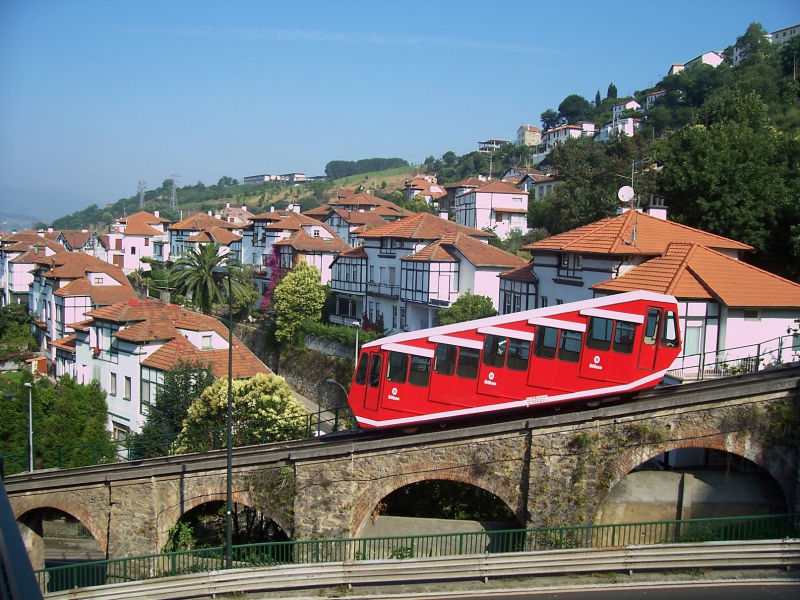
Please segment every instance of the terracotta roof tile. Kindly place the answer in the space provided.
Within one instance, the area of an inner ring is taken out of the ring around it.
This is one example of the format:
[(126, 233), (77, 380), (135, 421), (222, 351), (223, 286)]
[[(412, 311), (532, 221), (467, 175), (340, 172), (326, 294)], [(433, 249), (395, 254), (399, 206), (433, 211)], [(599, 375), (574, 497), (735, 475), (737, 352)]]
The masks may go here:
[(234, 224), (211, 216), (202, 212), (191, 216), (179, 222), (169, 226), (168, 229), (174, 231), (180, 230), (199, 231), (207, 230), (216, 227), (220, 227), (224, 229), (240, 229), (241, 225)]
[(60, 348), (64, 350), (70, 351), (74, 351), (76, 346), (76, 334), (72, 334), (60, 339), (51, 341), (49, 344), (52, 347)]
[(143, 222), (147, 224), (170, 223), (169, 220), (159, 216), (158, 217), (151, 213), (145, 211), (141, 211), (132, 215), (117, 220), (121, 223)]
[(332, 211), (348, 223), (352, 225), (356, 224), (360, 225), (367, 224), (384, 225), (388, 223), (386, 220), (374, 211), (356, 211), (338, 208)]
[(479, 187), (488, 183), (484, 180), (473, 177), (469, 177), (444, 187), (447, 189), (458, 187)]
[(360, 258), (364, 259), (369, 258), (362, 244), (356, 247), (340, 253), (338, 257), (356, 258)]
[(150, 226), (147, 222), (140, 220), (128, 221), (123, 233), (125, 235), (156, 236), (163, 236), (166, 234)]
[(301, 251), (310, 251), (340, 253), (349, 250), (350, 246), (336, 234), (332, 234), (330, 238), (310, 236), (305, 230), (300, 229), (288, 237), (274, 243), (274, 245), (281, 246), (290, 246), (296, 250)]
[(93, 234), (95, 232), (91, 232), (79, 230), (63, 230), (59, 232), (69, 246), (74, 249), (78, 249), (84, 246), (84, 245)]
[(492, 193), (513, 194), (518, 195), (527, 193), (514, 186), (499, 180), (488, 182), (483, 182), (482, 186), (464, 192), (460, 195), (462, 196), (474, 193)]
[[(657, 256), (662, 254), (667, 245), (673, 242), (696, 243), (710, 248), (734, 250), (748, 250), (753, 248), (742, 243), (676, 223), (631, 210), (621, 215), (601, 220), (587, 225), (522, 247), (522, 249), (531, 251), (542, 250), (580, 252), (598, 254), (631, 255), (646, 255)], [(632, 234), (636, 228), (636, 240), (632, 242)]]
[(187, 238), (186, 242), (212, 243), (216, 243), (224, 246), (228, 246), (232, 243), (242, 240), (242, 237), (227, 230), (219, 227), (212, 227), (208, 229), (201, 231)]
[(459, 260), (457, 252), (474, 265), (480, 267), (495, 267), (508, 268), (522, 266), (528, 264), (525, 260), (503, 250), (477, 240), (470, 236), (460, 232), (456, 233), (451, 232), (414, 254), (401, 258), (402, 261), (452, 262)]
[(418, 213), (412, 216), (361, 233), (360, 237), (367, 239), (379, 239), (385, 237), (426, 240), (437, 240), (449, 232), (459, 232), (482, 239), (489, 239), (488, 233), (471, 228), (449, 221), (428, 213)]
[(500, 278), (505, 278), (529, 281), (538, 282), (538, 277), (533, 272), (531, 263), (527, 263), (520, 267), (500, 273)]
[(44, 276), (48, 278), (59, 279), (76, 279), (85, 277), (87, 273), (107, 273), (120, 284), (130, 287), (128, 280), (121, 268), (110, 264), (100, 259), (82, 252), (65, 252), (38, 258), (33, 262), (46, 270)]
[(662, 256), (648, 261), (632, 269), (621, 277), (596, 284), (591, 288), (598, 291), (617, 292), (644, 290), (674, 295), (680, 299), (705, 299), (716, 298), (728, 307), (763, 308), (800, 308), (800, 285), (697, 244), (673, 243), (668, 246)]

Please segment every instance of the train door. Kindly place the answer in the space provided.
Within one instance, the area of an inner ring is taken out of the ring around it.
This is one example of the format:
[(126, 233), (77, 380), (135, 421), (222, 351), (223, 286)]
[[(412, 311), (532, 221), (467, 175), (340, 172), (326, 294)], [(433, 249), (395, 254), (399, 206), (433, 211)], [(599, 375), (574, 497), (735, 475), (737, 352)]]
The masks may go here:
[(657, 344), (661, 314), (661, 309), (650, 306), (647, 311), (647, 315), (644, 326), (644, 330), (639, 354), (638, 367), (641, 369), (653, 370), (656, 363), (658, 344)]
[(380, 353), (375, 353), (371, 355), (369, 367), (364, 406), (370, 410), (377, 410), (379, 402), (383, 359)]
[(484, 342), (483, 355), (478, 378), (478, 393), (491, 397), (521, 398), (527, 395), (527, 377), (530, 358), (531, 334), (528, 340), (509, 337), (503, 335), (487, 334)]
[(355, 405), (363, 403), (365, 407), (369, 408), (365, 402), (367, 386), (367, 377), (369, 366), (369, 352), (362, 352), (360, 356), (359, 361), (351, 387), (348, 400)]

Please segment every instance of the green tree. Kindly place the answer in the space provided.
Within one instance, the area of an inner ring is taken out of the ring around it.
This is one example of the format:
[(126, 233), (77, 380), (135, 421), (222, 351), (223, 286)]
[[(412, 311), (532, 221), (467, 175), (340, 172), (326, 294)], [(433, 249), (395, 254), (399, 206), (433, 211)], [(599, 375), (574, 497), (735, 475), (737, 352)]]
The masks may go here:
[[(302, 438), (306, 430), (308, 411), (292, 397), (292, 392), (284, 378), (271, 373), (257, 375), (249, 379), (234, 380), (232, 384), (232, 417), (235, 445), (239, 446), (260, 443)], [(208, 451), (213, 443), (207, 438), (198, 441), (195, 431), (199, 430), (225, 428), (227, 423), (228, 378), (222, 377), (208, 387), (190, 407), (177, 443), (178, 452)], [(225, 438), (221, 435), (220, 442), (225, 446)]]
[(611, 82), (608, 86), (607, 91), (606, 98), (613, 100), (617, 100), (618, 94), (617, 88), (613, 82)]
[(114, 223), (114, 217), (112, 213), (108, 211), (105, 211), (102, 215), (102, 222), (106, 225), (110, 225)]
[(758, 61), (762, 61), (771, 54), (772, 48), (771, 39), (768, 33), (760, 23), (753, 22), (748, 27), (745, 33), (741, 36), (737, 37), (736, 44), (740, 52), (740, 66), (747, 66)]
[(574, 124), (578, 122), (583, 121), (589, 118), (593, 111), (591, 103), (583, 97), (577, 94), (571, 94), (562, 101), (558, 108), (558, 114), (561, 120), (570, 124)]
[[(177, 294), (191, 298), (192, 303), (200, 309), (204, 314), (208, 314), (215, 303), (221, 303), (225, 301), (220, 287), (214, 280), (212, 271), (214, 267), (223, 266), (227, 268), (231, 278), (232, 292), (235, 298), (242, 298), (248, 295), (250, 286), (247, 275), (244, 271), (240, 262), (230, 254), (219, 255), (220, 245), (213, 243), (199, 245), (182, 254), (174, 264), (169, 276), (170, 284)], [(227, 285), (227, 279), (223, 285)]]
[(556, 127), (562, 123), (562, 119), (558, 112), (550, 108), (549, 108), (542, 112), (540, 116), (542, 126), (544, 131), (547, 131)]
[[(167, 455), (172, 440), (171, 436), (181, 431), (190, 406), (199, 398), (204, 390), (214, 383), (215, 378), (209, 366), (201, 362), (179, 360), (173, 367), (165, 372), (163, 386), (158, 388), (154, 402), (147, 409), (147, 420), (143, 427), (140, 435), (134, 436), (133, 443), (137, 458)], [(163, 436), (163, 439), (153, 439), (153, 436)]]
[(466, 293), (460, 297), (448, 308), (442, 310), (437, 313), (437, 325), (447, 325), (464, 322), (485, 317), (496, 316), (497, 312), (493, 305), (492, 300), (488, 297), (470, 293)]
[(599, 108), (602, 102), (601, 96), (599, 90), (597, 90), (595, 98), (594, 103), (595, 108)]
[(325, 293), (321, 283), (320, 273), (316, 268), (301, 260), (293, 270), (285, 276), (279, 285), (275, 287), (273, 305), (276, 316), (276, 338), (280, 341), (292, 340), (302, 329), (303, 323), (307, 321), (318, 321), (321, 317), (321, 310), (325, 300)]
[[(786, 275), (796, 269), (798, 253), (785, 245), (791, 240), (790, 227), (797, 224), (796, 198), (798, 174), (797, 144), (783, 138), (770, 126), (767, 107), (756, 93), (743, 94), (733, 90), (712, 107), (714, 123), (707, 128), (699, 126), (684, 128), (657, 146), (655, 155), (664, 166), (658, 178), (658, 188), (669, 200), (671, 215), (676, 221), (752, 245), (757, 253), (747, 259)], [(795, 261), (787, 261), (786, 256), (795, 256)]]
[[(529, 226), (546, 229), (554, 235), (614, 215), (618, 204), (617, 192), (622, 185), (630, 183), (631, 162), (638, 156), (642, 156), (644, 140), (622, 136), (605, 143), (596, 143), (590, 138), (573, 139), (553, 149), (549, 155), (551, 165), (557, 169), (562, 180), (549, 194), (539, 200), (529, 202)], [(637, 174), (633, 185), (638, 194), (646, 196), (655, 190), (655, 171), (644, 167)]]

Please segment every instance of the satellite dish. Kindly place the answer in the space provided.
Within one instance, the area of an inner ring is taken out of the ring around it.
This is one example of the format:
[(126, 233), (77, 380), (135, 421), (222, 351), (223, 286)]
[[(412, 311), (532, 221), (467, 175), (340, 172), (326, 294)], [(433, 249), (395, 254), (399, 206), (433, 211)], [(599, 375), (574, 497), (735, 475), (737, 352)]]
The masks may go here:
[(634, 189), (630, 186), (624, 186), (618, 190), (618, 198), (624, 203), (629, 203), (634, 196)]

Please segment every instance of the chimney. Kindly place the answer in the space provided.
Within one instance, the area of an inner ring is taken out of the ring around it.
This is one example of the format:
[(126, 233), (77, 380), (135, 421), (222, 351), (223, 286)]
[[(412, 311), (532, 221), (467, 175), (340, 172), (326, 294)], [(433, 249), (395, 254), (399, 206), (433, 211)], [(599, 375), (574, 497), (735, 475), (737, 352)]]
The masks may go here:
[(230, 209), (230, 203), (228, 202), (226, 202), (226, 209)]
[(208, 216), (212, 216), (212, 211), (210, 210), (207, 211)]
[(247, 207), (246, 205), (242, 205), (241, 209), (243, 210), (241, 211), (247, 211)]
[(155, 210), (154, 213), (154, 215), (155, 217), (159, 217), (159, 210)]
[(44, 231), (43, 229), (39, 229), (38, 232), (37, 232), (40, 237), (44, 237)]
[(47, 231), (49, 232), (47, 233), (51, 233), (53, 232), (53, 228), (52, 227), (48, 227)]
[(273, 204), (272, 206), (271, 204), (270, 209), (270, 213), (273, 213), (275, 209)]

